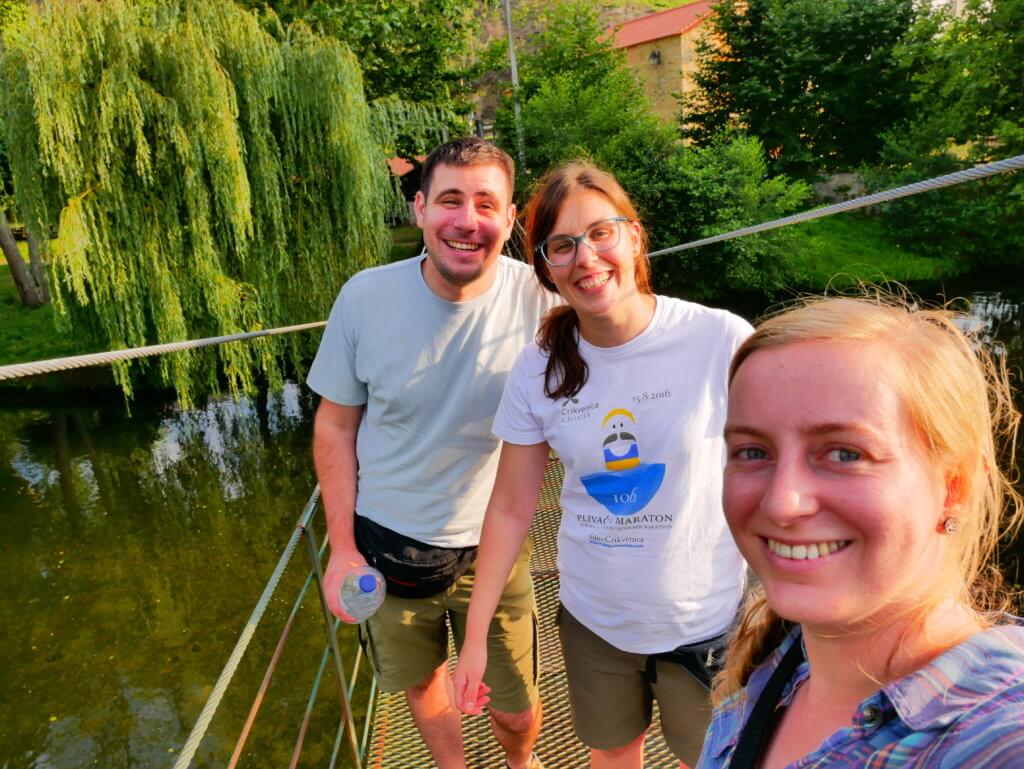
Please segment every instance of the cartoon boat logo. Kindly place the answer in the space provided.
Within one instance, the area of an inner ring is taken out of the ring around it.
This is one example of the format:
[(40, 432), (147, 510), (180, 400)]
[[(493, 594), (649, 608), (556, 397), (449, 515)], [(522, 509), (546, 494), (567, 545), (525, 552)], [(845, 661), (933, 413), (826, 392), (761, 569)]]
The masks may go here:
[(634, 514), (645, 507), (658, 491), (663, 480), (665, 471), (665, 464), (642, 464), (640, 458), (639, 446), (636, 436), (636, 420), (633, 414), (625, 409), (616, 408), (608, 412), (603, 419), (602, 426), (606, 432), (603, 442), (603, 457), (607, 472), (591, 474), (580, 478), (587, 493), (615, 516), (624, 516)]
[(603, 449), (606, 468), (610, 471), (629, 469), (640, 465), (639, 450), (635, 435), (626, 431), (627, 421), (631, 430), (635, 424), (635, 419), (631, 413), (625, 409), (614, 409), (607, 414), (602, 422), (602, 428), (608, 428), (611, 421), (610, 430), (603, 442)]

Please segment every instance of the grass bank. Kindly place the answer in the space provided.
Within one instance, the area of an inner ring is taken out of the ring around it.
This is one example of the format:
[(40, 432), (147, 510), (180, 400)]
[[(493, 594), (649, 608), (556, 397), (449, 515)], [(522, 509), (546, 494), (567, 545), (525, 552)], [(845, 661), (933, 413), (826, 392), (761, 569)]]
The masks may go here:
[[(93, 352), (88, 341), (78, 340), (72, 332), (58, 332), (55, 321), (55, 311), (52, 305), (31, 309), (25, 308), (21, 303), (6, 261), (0, 263), (0, 365)], [(18, 243), (27, 261), (27, 250), (24, 242)]]
[(904, 249), (889, 240), (880, 222), (875, 218), (841, 214), (794, 227), (797, 242), (790, 263), (799, 288), (814, 291), (847, 288), (858, 283), (906, 282), (947, 278), (959, 273), (957, 266), (951, 259), (937, 258)]
[(390, 261), (394, 262), (414, 256), (420, 252), (421, 230), (413, 225), (404, 225), (391, 228), (392, 244), (390, 252)]

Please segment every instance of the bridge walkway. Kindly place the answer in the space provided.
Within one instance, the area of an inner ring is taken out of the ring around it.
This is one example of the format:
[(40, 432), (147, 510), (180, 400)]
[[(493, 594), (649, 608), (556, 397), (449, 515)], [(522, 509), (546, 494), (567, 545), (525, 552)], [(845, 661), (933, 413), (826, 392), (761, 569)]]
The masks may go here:
[[(557, 459), (551, 459), (546, 469), (535, 518), (531, 530), (535, 546), (531, 563), (539, 614), (541, 697), (544, 708), (544, 723), (536, 750), (546, 769), (579, 769), (589, 765), (589, 750), (575, 738), (571, 722), (565, 672), (555, 619), (558, 603), (559, 581), (556, 563), (556, 541), (561, 511), (558, 499), (564, 471)], [(363, 766), (373, 769), (426, 769), (434, 764), (412, 721), (403, 695), (380, 694), (375, 710), (372, 734)], [(463, 730), (467, 765), (472, 769), (501, 769), (504, 765), (504, 754), (491, 733), (486, 716), (463, 717)], [(646, 743), (645, 766), (651, 769), (675, 769), (679, 765), (662, 738), (656, 711), (654, 721)]]

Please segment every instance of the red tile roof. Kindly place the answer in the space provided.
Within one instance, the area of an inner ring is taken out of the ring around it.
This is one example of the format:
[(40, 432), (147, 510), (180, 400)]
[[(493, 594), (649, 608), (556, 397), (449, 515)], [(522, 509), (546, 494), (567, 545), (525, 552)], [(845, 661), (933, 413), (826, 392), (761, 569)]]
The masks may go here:
[(390, 171), (392, 175), (400, 177), (411, 171), (415, 167), (408, 160), (398, 157), (392, 157), (387, 160)]
[(614, 47), (624, 48), (674, 35), (683, 34), (698, 26), (711, 11), (712, 0), (700, 0), (679, 7), (658, 12), (629, 21), (615, 28)]

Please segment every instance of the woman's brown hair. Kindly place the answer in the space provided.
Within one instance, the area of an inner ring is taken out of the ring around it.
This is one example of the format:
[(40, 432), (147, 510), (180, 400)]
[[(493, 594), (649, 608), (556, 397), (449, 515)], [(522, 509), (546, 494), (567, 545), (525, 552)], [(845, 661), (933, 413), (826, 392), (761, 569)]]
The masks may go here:
[[(527, 209), (525, 225), (527, 257), (543, 287), (557, 294), (557, 289), (549, 274), (549, 267), (535, 248), (551, 235), (563, 204), (572, 194), (585, 190), (597, 192), (607, 198), (619, 214), (639, 223), (636, 210), (628, 195), (611, 174), (587, 162), (575, 161), (553, 168), (535, 184)], [(578, 349), (579, 321), (576, 311), (567, 304), (552, 309), (543, 320), (537, 338), (539, 346), (548, 356), (545, 374), (545, 394), (552, 399), (571, 398), (578, 394), (588, 379), (589, 370)], [(634, 265), (636, 288), (644, 294), (652, 294), (647, 254), (648, 245), (646, 232), (640, 224), (640, 249)]]
[[(799, 306), (765, 320), (734, 354), (730, 369), (730, 384), (746, 360), (761, 350), (805, 342), (822, 341), (858, 345), (866, 357), (881, 345), (897, 352), (901, 370), (896, 384), (928, 455), (956, 490), (958, 527), (946, 563), (935, 565), (936, 578), (930, 597), (914, 609), (906, 633), (920, 632), (932, 608), (952, 597), (975, 616), (980, 627), (990, 627), (1009, 602), (993, 559), (1000, 536), (1019, 528), (1024, 509), (1009, 477), (1000, 467), (1012, 467), (1015, 441), (1020, 415), (1014, 406), (1003, 356), (992, 356), (971, 332), (963, 330), (963, 315), (946, 309), (928, 309), (889, 293), (865, 291), (863, 296), (807, 299)], [(771, 609), (760, 587), (749, 596), (731, 641), (725, 667), (716, 679), (713, 692), (716, 705), (741, 689), (754, 669), (777, 646), (791, 625)]]

